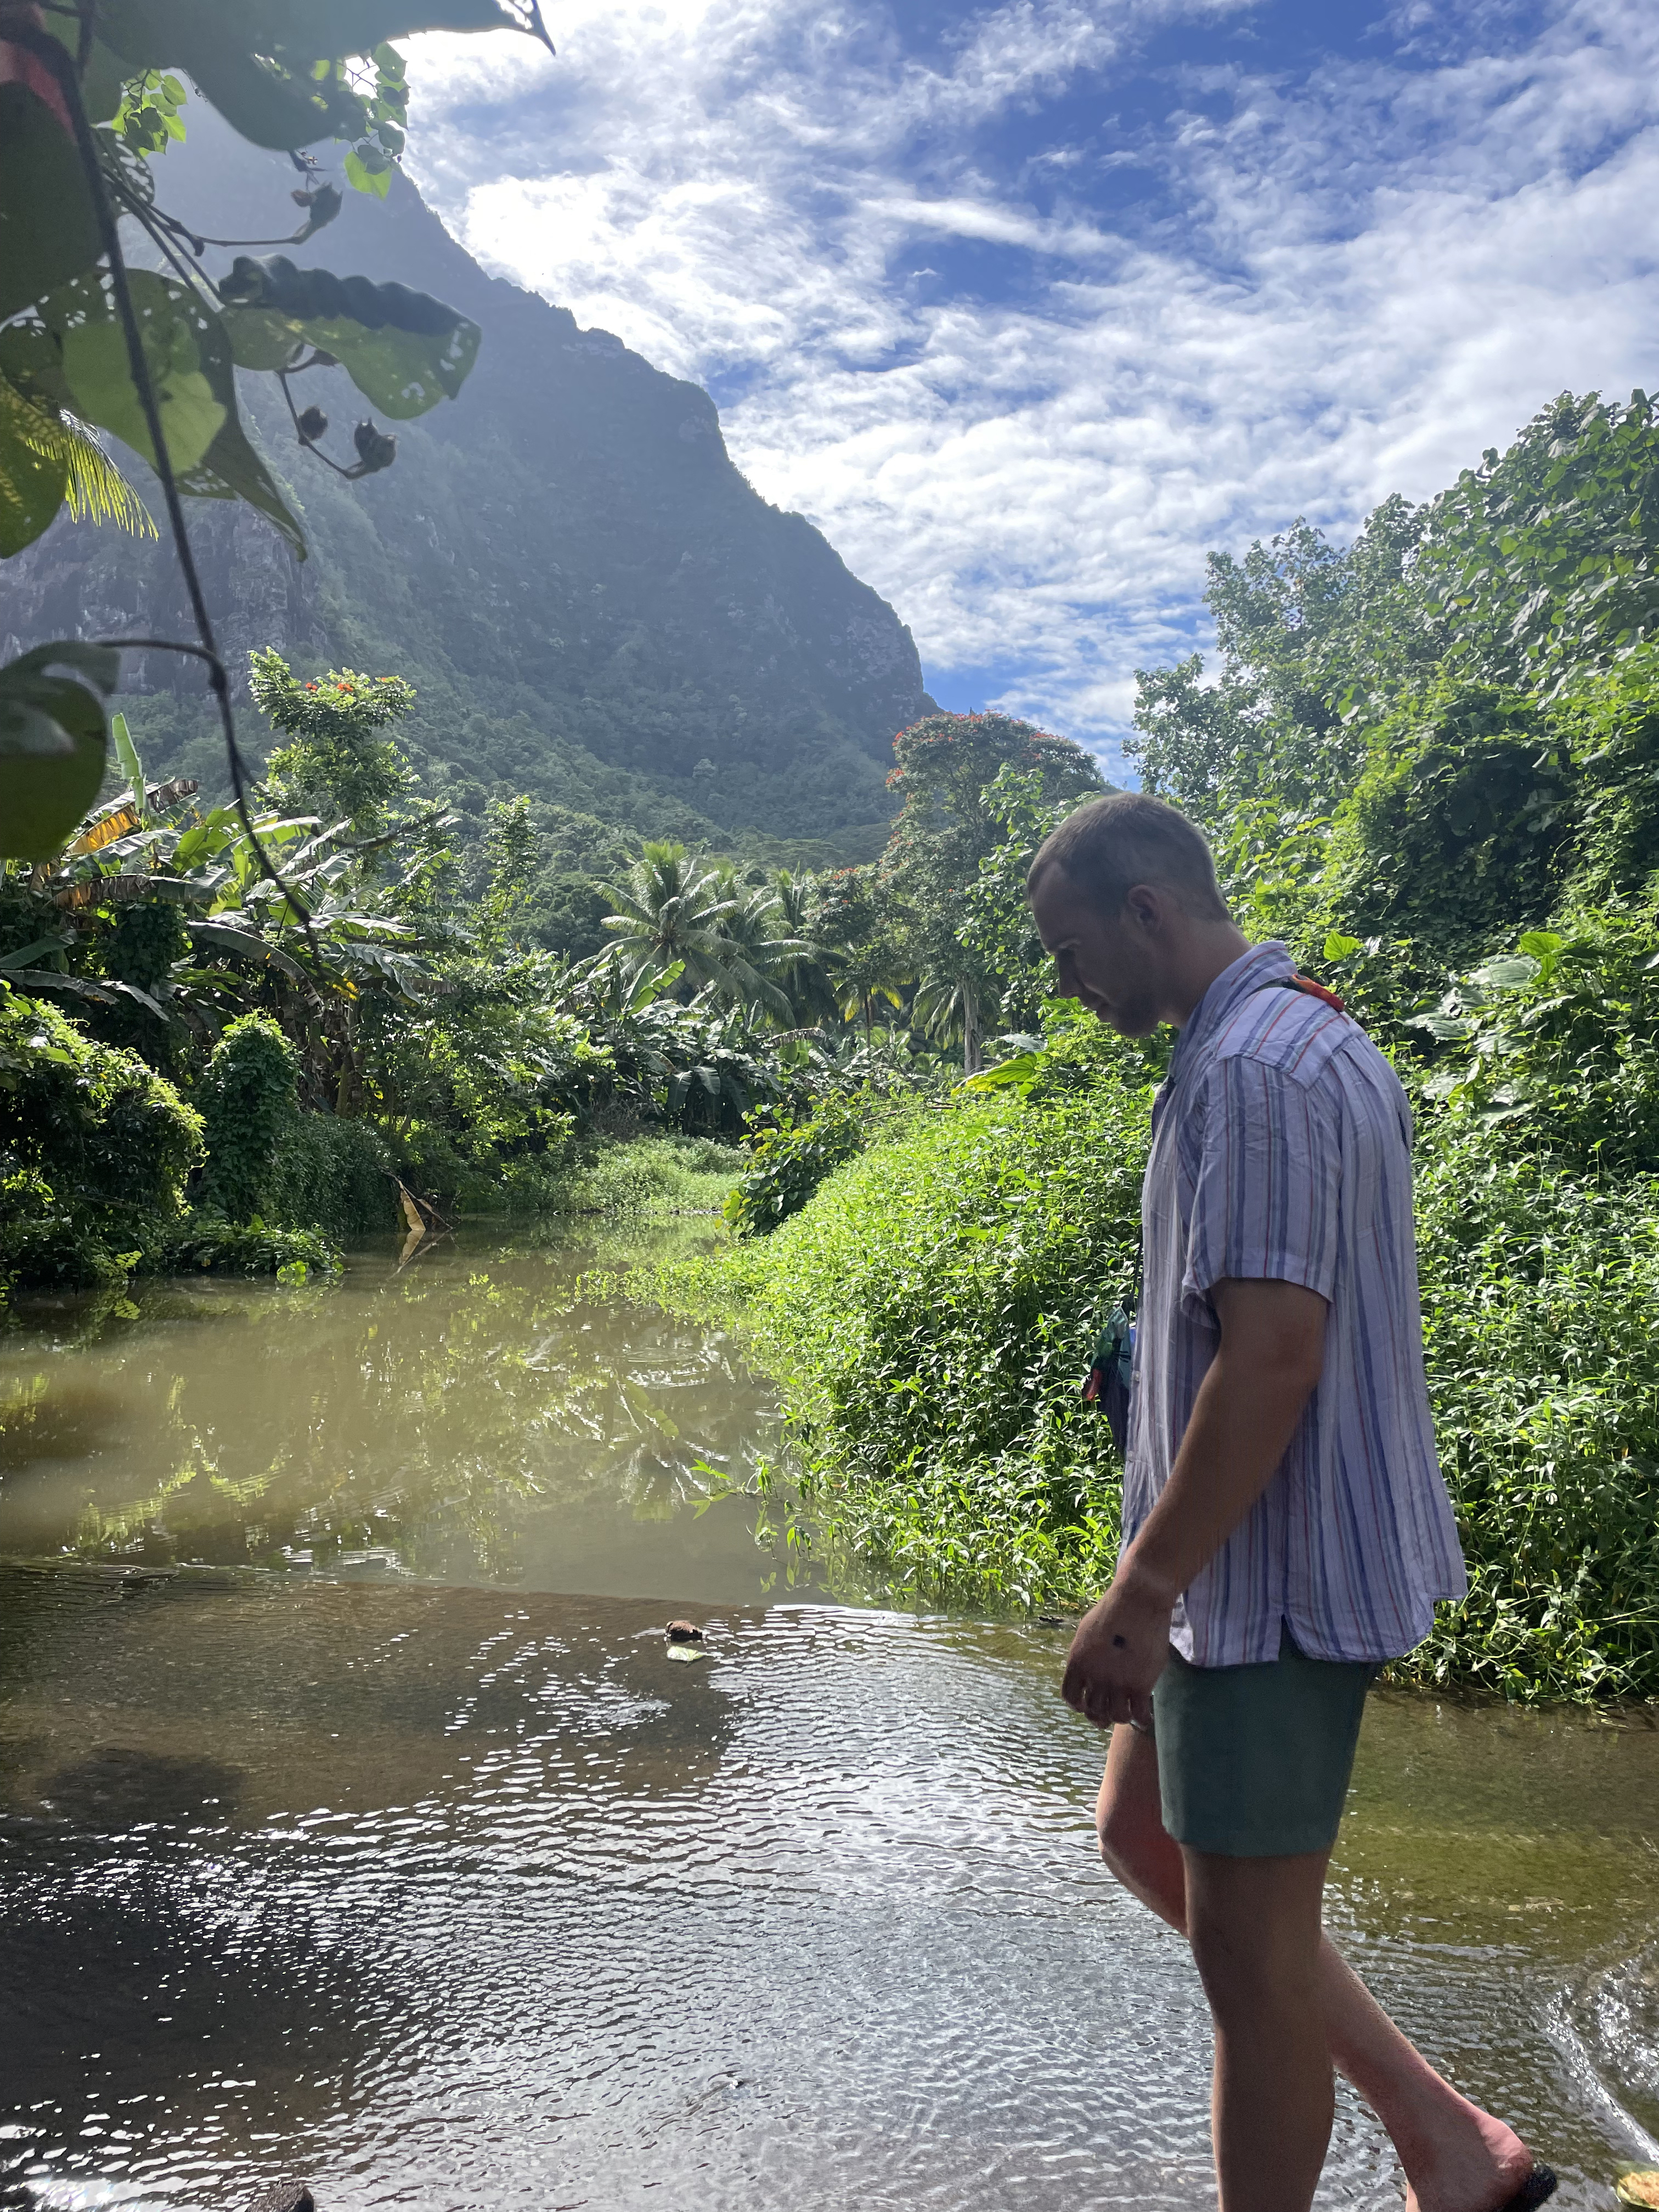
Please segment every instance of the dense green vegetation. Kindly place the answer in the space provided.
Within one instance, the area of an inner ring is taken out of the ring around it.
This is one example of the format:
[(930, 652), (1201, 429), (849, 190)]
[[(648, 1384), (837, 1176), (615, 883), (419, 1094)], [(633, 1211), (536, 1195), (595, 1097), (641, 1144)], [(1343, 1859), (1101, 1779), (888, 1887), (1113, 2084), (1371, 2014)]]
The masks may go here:
[[(1471, 1567), (1471, 1591), (1400, 1673), (1527, 1698), (1659, 1696), (1659, 651), (1652, 551), (1659, 435), (1643, 394), (1624, 407), (1565, 399), (1422, 510), (1390, 501), (1345, 551), (1304, 526), (1210, 568), (1222, 666), (1212, 684), (1196, 659), (1141, 678), (1139, 761), (1147, 783), (1181, 802), (1213, 839), (1229, 896), (1251, 934), (1286, 936), (1304, 967), (1334, 981), (1402, 1073), (1419, 1117), (1420, 1253), (1428, 1355), (1443, 1454)], [(1116, 1476), (1104, 1427), (1079, 1407), (1076, 1387), (1095, 1326), (1127, 1282), (1156, 1042), (1132, 1048), (1037, 998), (1041, 970), (1020, 896), (1026, 859), (1059, 811), (1007, 766), (981, 795), (1007, 834), (979, 863), (961, 930), (984, 963), (1005, 1022), (1042, 1021), (1043, 1036), (1008, 1036), (1001, 1062), (951, 1094), (857, 1115), (841, 1104), (761, 1143), (730, 1212), (746, 1237), (720, 1255), (657, 1270), (641, 1290), (702, 1311), (739, 1311), (760, 1354), (781, 1376), (819, 1541), (933, 1597), (1077, 1604), (1099, 1589), (1115, 1544)]]
[[(151, 784), (125, 724), (115, 732), (132, 784), (90, 813), (56, 856), (0, 878), (0, 994), (9, 1048), (0, 1068), (0, 1161), (9, 1201), (0, 1279), (16, 1286), (108, 1284), (132, 1267), (318, 1264), (334, 1243), (398, 1224), (400, 1182), (434, 1211), (629, 1212), (675, 1201), (713, 1212), (739, 1162), (728, 1146), (758, 1105), (799, 1113), (816, 1081), (833, 1079), (831, 1047), (817, 1032), (781, 1033), (793, 1007), (781, 983), (814, 957), (784, 914), (802, 886), (750, 884), (673, 846), (651, 846), (613, 895), (612, 949), (576, 964), (526, 942), (538, 854), (524, 801), (493, 808), (480, 851), (457, 852), (449, 811), (419, 804), (406, 760), (386, 730), (412, 703), (406, 684), (343, 672), (301, 683), (274, 653), (255, 666), (263, 700), (286, 740), (272, 757), (252, 836), (232, 809), (199, 809), (190, 784)], [(654, 1128), (676, 1135), (620, 1163), (605, 1143)], [(262, 873), (252, 836), (276, 859), (275, 878)]]
[[(44, 1095), (6, 1066), (0, 1146), (20, 1222), (2, 1273), (15, 1286), (112, 1280), (130, 1267), (319, 1263), (315, 1246), (286, 1248), (285, 1233), (343, 1241), (398, 1222), (400, 1182), (435, 1212), (629, 1213), (666, 1206), (714, 1212), (744, 1158), (730, 1149), (740, 1136), (781, 1147), (816, 1099), (949, 1083), (951, 1024), (929, 1006), (942, 932), (918, 852), (958, 832), (924, 778), (904, 796), (891, 865), (811, 878), (750, 868), (651, 842), (603, 892), (605, 951), (576, 961), (535, 945), (540, 842), (524, 798), (492, 805), (480, 843), (458, 847), (454, 811), (425, 802), (396, 736), (416, 696), (404, 679), (338, 671), (304, 680), (268, 651), (254, 656), (253, 684), (282, 740), (269, 760), (251, 835), (232, 808), (202, 808), (190, 782), (152, 783), (124, 720), (114, 735), (131, 785), (89, 812), (58, 854), (0, 878), (0, 997), (28, 1050), (73, 1049), (112, 1076), (86, 1090), (82, 1121), (115, 1115), (119, 1070), (184, 1136), (166, 1156), (133, 1150), (121, 1203), (167, 1232), (116, 1234), (97, 1176), (40, 1138)], [(1038, 790), (1091, 788), (1098, 778), (1077, 748), (996, 717), (921, 726), (900, 744), (943, 757), (959, 741), (985, 772), (1012, 763)], [(39, 1223), (76, 1220), (73, 1267)], [(656, 1132), (661, 1139), (617, 1155), (617, 1142)], [(262, 872), (254, 836), (276, 865)]]

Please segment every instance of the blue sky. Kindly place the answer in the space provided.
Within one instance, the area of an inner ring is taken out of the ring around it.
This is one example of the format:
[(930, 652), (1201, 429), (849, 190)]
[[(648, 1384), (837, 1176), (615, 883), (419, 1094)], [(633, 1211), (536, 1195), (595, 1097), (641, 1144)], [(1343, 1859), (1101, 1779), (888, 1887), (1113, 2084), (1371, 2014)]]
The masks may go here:
[(808, 514), (912, 626), (934, 695), (951, 707), (1002, 705), (1115, 754), (1133, 709), (1133, 672), (1204, 644), (1203, 557), (1307, 515), (1343, 537), (1388, 492), (1428, 496), (1559, 392), (1659, 383), (1659, 7), (1647, 0), (1024, 0), (969, 9), (922, 0), (555, 0), (556, 60), (513, 38), (413, 41), (413, 173), (474, 253), (714, 394), (733, 457), (766, 497)]

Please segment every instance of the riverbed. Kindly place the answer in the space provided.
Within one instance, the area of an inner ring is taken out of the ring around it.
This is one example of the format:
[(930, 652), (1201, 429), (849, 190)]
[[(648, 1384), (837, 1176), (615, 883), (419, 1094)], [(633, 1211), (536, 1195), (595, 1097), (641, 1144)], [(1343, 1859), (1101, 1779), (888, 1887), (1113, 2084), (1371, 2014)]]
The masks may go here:
[[(1101, 1873), (1090, 1825), (1102, 1744), (1054, 1695), (1064, 1628), (934, 1617), (847, 1598), (751, 1479), (780, 1453), (775, 1408), (732, 1343), (596, 1293), (580, 1252), (473, 1234), (400, 1267), (393, 1248), (360, 1254), (341, 1285), (155, 1285), (96, 1328), (66, 1304), (0, 1347), (0, 2204), (240, 2207), (282, 2176), (308, 2178), (324, 2212), (372, 2206), (803, 2212), (1189, 2207), (1208, 2203), (1205, 2012), (1184, 1951)], [(1659, 1733), (1642, 1720), (1483, 1708), (1383, 1692), (1373, 1698), (1330, 1897), (1332, 1929), (1405, 2027), (1472, 2094), (1512, 2118), (1564, 2174), (1564, 2205), (1610, 2207), (1619, 2166), (1659, 2158)], [(1321, 2205), (1381, 2209), (1401, 2194), (1385, 2140), (1345, 2095)], [(676, 1658), (662, 1632), (672, 1613), (705, 1627), (703, 1656)]]

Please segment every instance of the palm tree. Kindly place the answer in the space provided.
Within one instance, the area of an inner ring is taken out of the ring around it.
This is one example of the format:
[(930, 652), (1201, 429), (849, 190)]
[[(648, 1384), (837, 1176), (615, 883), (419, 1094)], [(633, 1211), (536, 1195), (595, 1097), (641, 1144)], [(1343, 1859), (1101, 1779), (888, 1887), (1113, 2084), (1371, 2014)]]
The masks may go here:
[(783, 933), (800, 947), (787, 959), (783, 979), (793, 1005), (796, 1018), (822, 1019), (838, 1012), (837, 1000), (825, 968), (827, 952), (817, 927), (818, 887), (811, 874), (805, 872), (795, 873), (781, 867), (774, 872), (772, 888)]
[(915, 1025), (934, 1042), (946, 1046), (961, 1043), (965, 1076), (972, 1076), (981, 1069), (985, 1007), (972, 975), (955, 966), (926, 969), (911, 1007)]
[(901, 948), (890, 938), (880, 933), (847, 945), (826, 948), (826, 963), (840, 1012), (846, 1020), (862, 1018), (867, 1051), (872, 1040), (874, 1007), (878, 1000), (896, 1010), (902, 1006), (901, 988), (911, 980), (910, 968)]
[(798, 968), (814, 951), (803, 934), (791, 927), (775, 889), (766, 885), (745, 887), (738, 882), (734, 871), (728, 867), (715, 871), (717, 884), (731, 907), (722, 924), (728, 969), (750, 1001), (757, 1001), (785, 1023), (793, 1018), (795, 1011), (789, 986)]
[(724, 931), (735, 902), (723, 894), (720, 878), (675, 841), (655, 841), (644, 844), (640, 860), (629, 869), (624, 887), (611, 887), (610, 894), (618, 910), (605, 917), (602, 926), (615, 935), (637, 969), (661, 970), (679, 962), (686, 984), (695, 990), (713, 984), (725, 997), (739, 998), (743, 991), (729, 964), (733, 950)]

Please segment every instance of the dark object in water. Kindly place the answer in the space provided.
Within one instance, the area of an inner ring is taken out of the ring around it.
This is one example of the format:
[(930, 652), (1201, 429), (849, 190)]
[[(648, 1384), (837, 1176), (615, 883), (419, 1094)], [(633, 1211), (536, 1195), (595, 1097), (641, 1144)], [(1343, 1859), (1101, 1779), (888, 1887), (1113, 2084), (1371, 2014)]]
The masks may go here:
[(1559, 2185), (1558, 2177), (1553, 2170), (1544, 2165), (1535, 2165), (1532, 2172), (1518, 2191), (1499, 2208), (1499, 2212), (1534, 2212), (1554, 2194)]
[(273, 2185), (260, 2194), (252, 2209), (252, 2212), (317, 2212), (313, 2198), (307, 2185), (289, 2180)]
[(675, 1644), (702, 1643), (705, 1640), (702, 1629), (689, 1620), (677, 1620), (667, 1624), (666, 1635), (669, 1641)]

